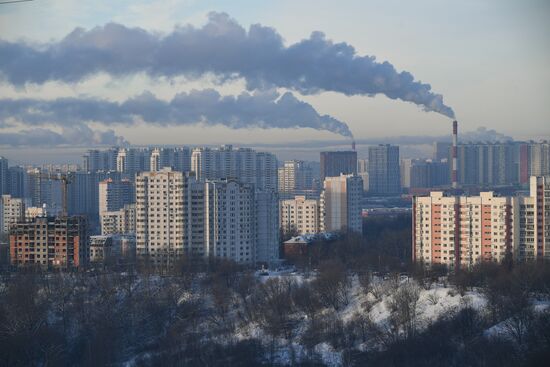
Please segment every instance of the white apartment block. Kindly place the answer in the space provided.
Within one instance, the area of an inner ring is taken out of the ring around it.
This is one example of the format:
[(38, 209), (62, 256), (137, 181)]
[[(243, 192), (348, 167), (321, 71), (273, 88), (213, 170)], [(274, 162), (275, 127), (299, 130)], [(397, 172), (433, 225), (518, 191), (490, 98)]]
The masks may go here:
[(8, 233), (10, 226), (19, 222), (24, 221), (25, 217), (25, 204), (23, 199), (19, 198), (13, 198), (9, 195), (2, 195), (0, 201), (0, 232), (4, 233)]
[[(138, 257), (146, 257), (157, 267), (171, 265), (180, 255), (187, 255), (193, 258), (204, 258), (215, 257), (228, 259), (241, 263), (269, 262), (278, 259), (279, 231), (278, 194), (273, 190), (257, 190), (254, 184), (240, 182), (235, 179), (221, 179), (201, 181), (196, 180), (193, 173), (175, 172), (166, 167), (157, 172), (141, 172), (136, 179), (136, 248)], [(104, 218), (113, 222), (112, 226), (116, 226), (117, 216), (113, 214), (113, 218)], [(105, 228), (112, 224), (104, 223)]]
[(101, 235), (120, 234), (126, 234), (135, 233), (136, 229), (136, 204), (127, 204), (122, 209), (114, 211), (110, 211), (100, 212)]
[(525, 197), (495, 197), (492, 192), (483, 192), (478, 196), (444, 196), (443, 192), (431, 192), (429, 197), (413, 197), (413, 261), (429, 266), (439, 264), (452, 268), (468, 268), (478, 263), (487, 261), (500, 262), (507, 256), (519, 261), (543, 259), (550, 259), (550, 249), (548, 245), (550, 237), (549, 221), (550, 215), (550, 179), (546, 177), (531, 177), (530, 195)]
[(546, 260), (550, 259), (550, 176), (530, 177), (530, 195), (527, 197), (517, 198), (517, 204), (514, 209), (516, 230), (514, 234), (514, 243), (518, 244), (514, 251), (514, 255), (520, 260)]
[(159, 171), (161, 167), (161, 153), (159, 148), (154, 148), (151, 153), (150, 158), (150, 171)]
[(320, 219), (321, 232), (325, 232), (348, 231), (358, 233), (362, 233), (362, 214), (361, 201), (363, 190), (363, 183), (361, 177), (354, 175), (346, 175), (342, 174), (337, 177), (326, 177), (324, 182), (320, 200)]
[(205, 216), (206, 220), (205, 250), (209, 256), (228, 259), (241, 263), (255, 263), (256, 239), (255, 196), (254, 185), (240, 183), (234, 180), (206, 181), (205, 188)]
[(273, 154), (269, 153), (257, 152), (248, 148), (239, 148), (233, 149), (232, 145), (225, 145), (215, 149), (204, 147), (194, 148), (191, 155), (191, 169), (195, 174), (198, 181), (225, 179), (235, 179), (242, 183), (254, 184), (258, 190), (267, 190), (265, 189), (277, 190), (277, 159)]
[(282, 200), (280, 203), (280, 227), (284, 233), (290, 233), (295, 232), (300, 235), (309, 234), (314, 234), (319, 233), (321, 229), (320, 218), (320, 209), (319, 200), (313, 199), (308, 199), (304, 196), (295, 196), (294, 199)]
[(184, 223), (185, 219), (184, 206), (184, 195), (189, 178), (181, 172), (174, 172), (169, 168), (165, 168), (157, 172), (143, 172), (138, 174), (136, 178), (136, 255), (148, 258), (151, 264), (158, 267), (171, 266), (184, 252)]

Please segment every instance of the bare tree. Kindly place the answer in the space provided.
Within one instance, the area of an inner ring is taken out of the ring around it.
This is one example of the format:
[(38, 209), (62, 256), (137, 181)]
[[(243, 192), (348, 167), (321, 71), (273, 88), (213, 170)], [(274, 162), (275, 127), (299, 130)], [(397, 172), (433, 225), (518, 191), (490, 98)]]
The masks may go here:
[(338, 310), (349, 303), (349, 291), (351, 287), (351, 283), (345, 267), (339, 260), (331, 260), (321, 263), (319, 270), (319, 274), (312, 284), (318, 295), (322, 303), (327, 307), (331, 307), (335, 310)]
[(407, 283), (401, 285), (386, 302), (391, 312), (390, 320), (396, 333), (402, 332), (406, 337), (410, 337), (415, 334), (417, 325), (417, 306), (420, 294), (420, 288), (414, 283)]

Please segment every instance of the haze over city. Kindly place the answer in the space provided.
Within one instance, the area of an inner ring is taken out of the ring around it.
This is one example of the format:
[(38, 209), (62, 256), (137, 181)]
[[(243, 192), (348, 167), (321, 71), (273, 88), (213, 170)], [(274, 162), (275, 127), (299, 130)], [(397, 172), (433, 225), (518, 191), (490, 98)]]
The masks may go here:
[[(347, 125), (357, 139), (383, 139), (407, 136), (421, 138), (448, 134), (450, 120), (438, 113), (424, 111), (434, 98), (411, 97), (416, 103), (402, 101), (417, 85), (390, 86), (393, 68), (398, 76), (408, 72), (415, 82), (430, 85), (432, 94), (442, 96), (444, 104), (455, 110), (461, 123), (461, 132), (476, 131), (480, 126), (517, 139), (536, 139), (548, 137), (547, 121), (550, 114), (548, 84), (550, 77), (548, 70), (550, 31), (545, 17), (549, 7), (545, 1), (474, 1), (458, 2), (424, 1), (401, 4), (391, 1), (347, 2), (343, 4), (296, 2), (263, 3), (242, 1), (230, 5), (213, 1), (133, 1), (81, 3), (58, 0), (2, 5), (0, 16), (3, 62), (1, 66), (2, 126), (1, 153), (9, 156), (5, 147), (56, 146), (79, 146), (112, 145), (123, 142), (139, 145), (162, 144), (217, 144), (227, 142), (250, 145), (270, 143), (305, 142), (345, 140), (335, 129), (320, 128), (325, 122), (312, 120), (326, 115)], [(201, 68), (182, 59), (183, 55), (176, 46), (143, 66), (126, 63), (143, 52), (150, 53), (151, 42), (168, 42), (169, 35), (182, 37), (181, 42), (200, 42), (201, 51), (190, 49)], [(204, 103), (193, 115), (174, 115), (173, 111), (164, 111), (151, 121), (143, 116), (164, 101), (178, 108), (175, 96), (184, 97), (191, 92)], [(108, 103), (130, 101), (138, 98), (149, 98), (140, 113), (127, 109), (106, 121), (91, 112), (91, 103)], [(312, 109), (291, 121), (267, 109), (285, 93), (292, 93), (292, 98), (311, 105)], [(253, 40), (255, 44), (209, 64), (199, 58), (216, 52), (214, 33), (229, 40)], [(379, 68), (378, 88), (358, 78), (358, 57), (376, 58), (375, 63), (390, 63), (383, 69)], [(120, 49), (119, 66), (95, 64), (94, 58), (125, 41), (124, 37), (132, 37), (132, 49)], [(261, 116), (241, 116), (238, 106), (227, 106), (228, 98), (242, 94), (262, 96), (242, 103), (264, 111)], [(30, 103), (58, 103), (47, 108), (47, 118), (12, 111), (14, 100)], [(86, 103), (88, 109), (79, 116), (56, 116), (53, 110), (63, 113), (59, 105), (68, 97), (67, 104)], [(255, 57), (262, 49), (266, 56), (280, 47), (290, 47), (295, 50), (273, 64)], [(288, 77), (312, 68), (314, 62), (322, 75), (306, 75), (301, 84), (290, 83)], [(302, 65), (293, 65), (289, 59), (313, 47), (319, 50)], [(355, 66), (337, 82), (331, 69), (355, 60)], [(72, 42), (81, 42), (86, 56), (63, 57)], [(30, 47), (39, 51), (50, 46), (50, 52), (24, 60), (18, 52)], [(23, 77), (17, 67), (33, 67), (33, 76)], [(230, 111), (231, 122), (218, 117)], [(223, 96), (226, 105), (212, 105)], [(80, 66), (74, 64), (83, 57), (88, 61)], [(278, 71), (270, 74), (266, 71), (275, 66)], [(210, 110), (210, 115), (205, 115), (201, 108)], [(340, 51), (340, 59), (332, 59)]]

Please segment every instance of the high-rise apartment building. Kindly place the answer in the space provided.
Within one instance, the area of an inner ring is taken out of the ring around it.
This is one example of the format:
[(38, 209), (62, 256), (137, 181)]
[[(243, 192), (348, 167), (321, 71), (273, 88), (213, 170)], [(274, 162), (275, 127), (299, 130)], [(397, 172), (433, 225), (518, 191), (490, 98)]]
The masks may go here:
[(8, 163), (8, 159), (4, 157), (0, 156), (0, 195), (9, 194), (9, 178)]
[(283, 197), (291, 197), (302, 194), (306, 191), (311, 191), (313, 188), (313, 183), (312, 170), (303, 161), (295, 160), (291, 160), (289, 161), (285, 161), (283, 167), (279, 167), (278, 172), (278, 184), (279, 194)]
[(449, 166), (446, 160), (439, 161), (416, 159), (401, 159), (401, 186), (406, 189), (425, 188), (430, 188), (446, 186), (450, 186), (450, 181)]
[(28, 191), (27, 187), (28, 181), (26, 169), (23, 167), (13, 166), (8, 168), (9, 183), (8, 181), (9, 189), (9, 193), (12, 197), (21, 198), (25, 198)]
[(116, 211), (124, 207), (125, 205), (133, 203), (135, 201), (133, 183), (127, 179), (117, 179), (109, 178), (98, 183), (99, 213), (110, 211)]
[(519, 182), (519, 151), (520, 145), (510, 142), (508, 143), (493, 143), (459, 144), (457, 148), (457, 165), (458, 183), (462, 186), (478, 186), (491, 187), (515, 184)]
[(66, 269), (77, 268), (88, 264), (89, 255), (87, 225), (85, 217), (79, 216), (69, 217), (37, 217), (31, 222), (20, 222), (11, 227), (9, 236), (11, 265), (19, 266), (39, 265), (44, 268), (55, 268)]
[(320, 199), (320, 205), (321, 231), (325, 232), (344, 231), (348, 231), (362, 234), (362, 214), (361, 201), (363, 189), (362, 179), (356, 175), (341, 175), (337, 177), (326, 177)]
[(272, 190), (267, 190), (261, 191), (255, 190), (255, 223), (256, 229), (255, 248), (255, 263), (271, 263), (279, 258), (279, 197), (276, 191)]
[[(520, 225), (519, 236), (514, 237), (519, 241), (519, 250), (525, 249), (526, 254), (532, 253), (532, 255), (526, 255), (535, 259), (542, 259), (546, 260), (550, 259), (550, 176), (531, 176), (530, 181), (530, 194), (528, 198), (524, 198), (519, 204), (519, 223)], [(530, 224), (534, 223), (534, 229)]]
[(545, 142), (546, 143), (532, 143), (527, 145), (528, 157), (528, 166), (529, 164), (528, 172), (529, 176), (545, 176), (550, 175), (550, 144)]
[(45, 178), (42, 171), (39, 169), (32, 169), (27, 171), (28, 177), (28, 196), (31, 200), (31, 205), (35, 207), (41, 207), (45, 204), (48, 209), (48, 213), (53, 216), (59, 214), (62, 210), (62, 188), (61, 181)]
[(83, 157), (83, 170), (87, 172), (106, 171), (117, 171), (117, 161), (118, 149), (114, 148), (104, 150), (94, 150), (96, 149), (88, 150), (87, 152)]
[(141, 172), (136, 178), (136, 249), (137, 255), (148, 260), (157, 267), (172, 266), (177, 259), (184, 254), (184, 230), (187, 219), (184, 207), (185, 194), (190, 178), (181, 172), (172, 171), (169, 167), (157, 172)]
[(336, 151), (334, 152), (320, 152), (320, 179), (322, 183), (326, 177), (337, 177), (343, 174), (357, 174), (357, 151)]
[(369, 146), (368, 153), (369, 192), (374, 194), (389, 195), (401, 194), (400, 164), (399, 157), (399, 147), (387, 144), (385, 145)]
[(19, 198), (14, 198), (9, 195), (2, 195), (0, 198), (0, 234), (8, 234), (10, 227), (19, 222), (24, 221), (25, 217), (25, 204), (23, 199)]
[(215, 149), (204, 147), (193, 149), (191, 157), (191, 169), (195, 174), (198, 181), (225, 179), (236, 179), (242, 183), (254, 184), (257, 190), (277, 190), (278, 181), (277, 172), (277, 159), (272, 153), (258, 152), (248, 148), (238, 148), (234, 149), (231, 145), (225, 145)]
[(444, 196), (442, 192), (433, 192), (427, 197), (413, 197), (413, 260), (428, 266), (439, 264), (452, 268), (468, 268), (478, 263), (489, 261), (500, 262), (507, 256), (520, 261), (540, 259), (550, 259), (550, 229), (547, 223), (550, 216), (550, 177), (531, 177), (530, 196), (497, 197), (491, 192), (483, 192), (478, 196)]
[(270, 262), (278, 258), (278, 224), (278, 194), (272, 190), (257, 190), (254, 184), (240, 182), (236, 179), (221, 179), (201, 181), (196, 180), (193, 174), (172, 171), (169, 167), (156, 172), (143, 172), (136, 177), (136, 244), (137, 254), (141, 259), (146, 258), (156, 267), (169, 266), (181, 256), (185, 255), (195, 258), (221, 257), (241, 263)]
[(206, 229), (204, 246), (208, 256), (229, 259), (241, 263), (254, 263), (256, 247), (255, 194), (254, 185), (240, 183), (235, 180), (218, 180), (205, 182), (205, 207)]
[(151, 151), (150, 160), (150, 166), (149, 170), (154, 172), (160, 170), (162, 164), (161, 159), (160, 149), (159, 148), (155, 148)]
[(280, 201), (280, 227), (284, 233), (295, 233), (300, 235), (307, 234), (312, 234), (319, 233), (321, 230), (320, 204), (318, 199), (308, 199), (304, 196), (297, 196), (292, 199), (284, 200)]
[(440, 161), (444, 159), (447, 160), (449, 159), (451, 150), (451, 142), (434, 142), (433, 144), (433, 148), (432, 159), (436, 161)]

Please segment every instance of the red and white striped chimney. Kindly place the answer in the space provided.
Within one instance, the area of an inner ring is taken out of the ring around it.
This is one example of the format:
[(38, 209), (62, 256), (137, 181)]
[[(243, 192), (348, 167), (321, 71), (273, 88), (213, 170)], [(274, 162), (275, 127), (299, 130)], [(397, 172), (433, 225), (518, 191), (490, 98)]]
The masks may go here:
[(456, 120), (453, 121), (452, 143), (451, 152), (451, 156), (452, 161), (451, 163), (452, 167), (451, 180), (453, 190), (458, 188), (457, 169), (457, 154), (458, 124)]

